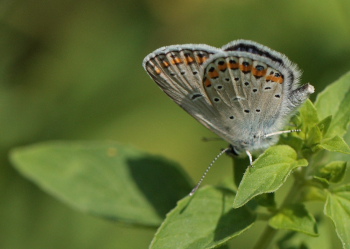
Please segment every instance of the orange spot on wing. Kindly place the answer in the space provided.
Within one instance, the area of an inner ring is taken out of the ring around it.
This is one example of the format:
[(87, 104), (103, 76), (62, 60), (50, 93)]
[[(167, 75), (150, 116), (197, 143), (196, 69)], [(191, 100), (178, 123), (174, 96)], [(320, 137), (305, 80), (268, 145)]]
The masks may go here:
[(278, 83), (281, 84), (285, 81), (284, 80), (282, 76), (277, 77), (275, 76), (273, 80), (273, 81)]
[(255, 68), (253, 68), (252, 71), (253, 75), (259, 77), (265, 76), (267, 71), (267, 69), (263, 70), (260, 71)]
[(173, 64), (181, 64), (182, 62), (183, 61), (179, 58), (177, 57), (173, 57), (175, 58), (170, 62)]
[(193, 63), (195, 61), (193, 57), (189, 56), (186, 56), (186, 63), (189, 64)]
[(284, 80), (282, 76), (278, 76), (278, 77), (274, 75), (270, 75), (266, 77), (266, 80), (272, 80), (270, 81), (275, 82), (281, 84), (285, 81)]
[(161, 74), (161, 70), (157, 67), (155, 65), (154, 69), (157, 75), (158, 73), (158, 75)]
[(204, 82), (205, 87), (210, 87), (212, 85), (210, 80), (207, 78), (206, 79), (205, 77)]
[(208, 59), (206, 57), (202, 56), (196, 56), (196, 60), (198, 64), (202, 64)]
[(252, 67), (252, 65), (248, 65), (248, 66), (241, 64), (240, 63), (239, 67), (242, 72), (247, 72), (251, 71)]
[(218, 65), (218, 69), (221, 71), (225, 71), (227, 68), (227, 64), (226, 63), (222, 65)]
[(232, 69), (238, 69), (239, 68), (239, 64), (238, 63), (234, 63), (230, 62), (229, 64), (229, 68)]
[(213, 79), (214, 78), (220, 77), (219, 76), (219, 75), (218, 71), (214, 70), (213, 72), (209, 72), (209, 77)]
[(163, 61), (163, 66), (167, 68), (168, 67), (171, 65), (166, 61)]

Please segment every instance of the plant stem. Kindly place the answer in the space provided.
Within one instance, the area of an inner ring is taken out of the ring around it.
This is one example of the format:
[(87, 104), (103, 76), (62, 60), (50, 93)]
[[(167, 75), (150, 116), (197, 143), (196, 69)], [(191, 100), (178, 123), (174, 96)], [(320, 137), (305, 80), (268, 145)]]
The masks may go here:
[(275, 235), (277, 234), (278, 230), (274, 229), (268, 225), (267, 225), (263, 233), (260, 238), (257, 242), (254, 247), (254, 249), (267, 249), (270, 244), (272, 241)]
[[(264, 249), (268, 248), (276, 234), (277, 234), (278, 230), (273, 228), (268, 225), (267, 225), (264, 231), (255, 245), (254, 249)], [(303, 181), (297, 180), (295, 177), (295, 182), (289, 191), (280, 208), (281, 209), (290, 204), (295, 202), (300, 192), (299, 191), (303, 184)]]

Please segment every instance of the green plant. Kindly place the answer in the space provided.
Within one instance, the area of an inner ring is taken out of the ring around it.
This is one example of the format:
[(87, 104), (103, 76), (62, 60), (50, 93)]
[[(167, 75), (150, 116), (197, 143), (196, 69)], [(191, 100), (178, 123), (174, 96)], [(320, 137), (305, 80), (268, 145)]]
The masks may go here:
[[(115, 142), (50, 142), (14, 149), (10, 155), (13, 165), (25, 176), (53, 195), (70, 205), (83, 211), (129, 224), (153, 227), (159, 227), (149, 248), (212, 248), (222, 246), (229, 240), (241, 234), (252, 226), (258, 220), (267, 222), (266, 228), (257, 242), (255, 248), (267, 248), (280, 229), (291, 231), (277, 241), (278, 248), (311, 248), (306, 239), (302, 239), (299, 235), (318, 236), (319, 221), (325, 218), (321, 215), (318, 219), (306, 208), (305, 203), (311, 201), (320, 201), (324, 203), (324, 214), (332, 220), (339, 238), (344, 248), (350, 248), (350, 183), (341, 183), (345, 173), (348, 157), (339, 157), (339, 153), (350, 154), (350, 149), (343, 137), (347, 131), (350, 120), (350, 72), (318, 94), (315, 104), (308, 100), (299, 110), (299, 114), (294, 117), (293, 122), (303, 131), (281, 136), (280, 144), (269, 148), (254, 161), (254, 167), (245, 167), (242, 174), (242, 166), (238, 161), (234, 164), (236, 189), (232, 183), (223, 183), (218, 186), (205, 186), (199, 189), (193, 197), (187, 196), (193, 186), (186, 173), (182, 171), (178, 164), (161, 157), (148, 154)], [(276, 203), (274, 194), (286, 181), (291, 175), (295, 181), (281, 204)]]

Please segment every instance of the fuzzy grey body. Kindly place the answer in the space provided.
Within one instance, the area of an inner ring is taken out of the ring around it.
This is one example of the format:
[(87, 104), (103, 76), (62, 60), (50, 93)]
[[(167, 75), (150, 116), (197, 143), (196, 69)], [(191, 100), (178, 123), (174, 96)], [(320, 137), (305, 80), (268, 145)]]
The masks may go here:
[(290, 115), (314, 92), (314, 87), (308, 84), (299, 87), (300, 70), (286, 56), (255, 42), (243, 40), (238, 40), (229, 43), (220, 49), (205, 45), (174, 45), (161, 48), (148, 55), (144, 60), (143, 65), (145, 69), (151, 77), (169, 97), (205, 126), (231, 144), (237, 154), (247, 151), (252, 152), (265, 149), (277, 142), (279, 136), (265, 136), (280, 131), (289, 119)]

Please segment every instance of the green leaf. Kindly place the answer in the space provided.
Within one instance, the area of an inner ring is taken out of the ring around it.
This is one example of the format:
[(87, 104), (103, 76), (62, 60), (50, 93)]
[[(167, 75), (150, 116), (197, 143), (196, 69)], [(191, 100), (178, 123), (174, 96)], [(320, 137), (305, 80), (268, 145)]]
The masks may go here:
[(344, 140), (344, 139), (339, 136), (336, 136), (330, 139), (323, 140), (319, 146), (329, 151), (338, 152), (346, 154), (350, 154), (350, 148)]
[(317, 107), (319, 118), (323, 119), (332, 114), (333, 118), (327, 133), (327, 137), (333, 137), (337, 135), (341, 137), (345, 134), (348, 128), (350, 121), (350, 72), (349, 72), (333, 83), (327, 87), (318, 95), (315, 103), (316, 109)]
[(259, 205), (269, 208), (275, 208), (276, 206), (275, 197), (275, 193), (264, 193), (266, 194), (257, 195), (255, 199)]
[(350, 190), (350, 183), (339, 187), (328, 194), (328, 197), (325, 206), (324, 213), (331, 218), (335, 226), (337, 234), (341, 241), (344, 249), (350, 249)]
[(317, 176), (325, 179), (330, 182), (336, 183), (341, 181), (343, 179), (346, 169), (347, 162), (341, 161), (334, 161), (322, 167), (320, 167), (316, 173)]
[(236, 186), (237, 187), (238, 187), (244, 175), (245, 171), (246, 171), (249, 164), (249, 159), (247, 158), (243, 158), (237, 157), (235, 158), (234, 159), (234, 182)]
[(218, 188), (207, 186), (198, 190), (193, 197), (187, 197), (178, 202), (177, 206), (168, 214), (165, 220), (157, 232), (150, 246), (151, 249), (196, 248), (214, 248), (224, 243), (230, 239), (239, 235), (252, 226), (256, 218), (248, 208), (244, 207), (237, 209), (232, 209), (232, 204), (234, 197), (234, 192), (224, 188)]
[(281, 136), (279, 142), (279, 144), (288, 145), (292, 147), (295, 151), (301, 151), (302, 147), (303, 147), (304, 139), (300, 138), (302, 137), (292, 135), (289, 135), (285, 136)]
[(274, 248), (283, 249), (297, 249), (306, 248), (313, 249), (317, 248), (324, 249), (333, 249), (338, 247), (334, 245), (334, 241), (332, 239), (332, 235), (329, 231), (329, 227), (326, 221), (325, 223), (323, 218), (317, 221), (317, 229), (320, 236), (316, 237), (307, 235), (308, 234), (293, 231), (289, 231), (283, 234), (283, 236), (276, 241), (277, 247)]
[(59, 199), (76, 208), (86, 212), (124, 222), (149, 226), (156, 226), (160, 224), (169, 210), (175, 206), (177, 200), (191, 192), (191, 186), (186, 175), (177, 164), (158, 156), (153, 156), (137, 150), (131, 147), (127, 147), (115, 142), (49, 142), (16, 149), (11, 154), (11, 160), (15, 167), (25, 176), (45, 190)]
[(325, 178), (324, 178), (317, 176), (313, 176), (313, 180), (321, 185), (321, 186), (317, 186), (320, 187), (322, 186), (322, 189), (325, 188), (329, 188), (329, 181)]
[(307, 166), (308, 163), (305, 159), (297, 160), (297, 154), (291, 147), (284, 145), (279, 145), (268, 148), (253, 164), (253, 167), (248, 167), (244, 176), (238, 188), (237, 194), (233, 205), (235, 209), (247, 203), (251, 199), (256, 196), (263, 193), (268, 193), (276, 191), (286, 180), (289, 175), (294, 168), (302, 166)]
[(306, 146), (311, 147), (311, 148), (315, 145), (319, 144), (321, 142), (322, 138), (322, 134), (318, 126), (319, 125), (315, 125), (309, 130), (306, 142)]
[(322, 120), (317, 124), (319, 128), (322, 133), (322, 134), (324, 137), (327, 132), (332, 121), (332, 115), (331, 115), (329, 116), (328, 116)]
[[(292, 231), (285, 233), (285, 235), (278, 240), (276, 244), (279, 246), (275, 248), (282, 249), (310, 249), (310, 247), (309, 247), (305, 244), (304, 239), (305, 234), (299, 233)], [(300, 238), (302, 234), (302, 239)]]
[(316, 222), (314, 218), (306, 209), (304, 205), (300, 204), (293, 204), (295, 205), (290, 205), (282, 209), (269, 220), (269, 225), (276, 229), (284, 229), (291, 230), (304, 233), (313, 236), (318, 236)]
[[(324, 187), (328, 187), (328, 183), (322, 182), (323, 178), (320, 179), (322, 179), (320, 183), (322, 185), (320, 186), (305, 186), (300, 193), (302, 197), (300, 198), (304, 201), (323, 201), (323, 203), (326, 199), (326, 193), (322, 186)], [(319, 180), (317, 177), (315, 180)]]
[(301, 121), (301, 129), (304, 133), (308, 132), (308, 129), (318, 123), (319, 121), (318, 115), (315, 107), (312, 102), (308, 99), (301, 107), (299, 110)]

